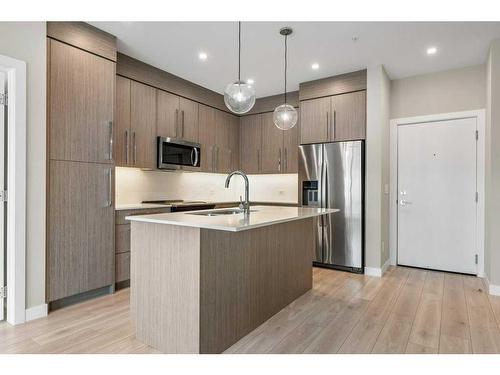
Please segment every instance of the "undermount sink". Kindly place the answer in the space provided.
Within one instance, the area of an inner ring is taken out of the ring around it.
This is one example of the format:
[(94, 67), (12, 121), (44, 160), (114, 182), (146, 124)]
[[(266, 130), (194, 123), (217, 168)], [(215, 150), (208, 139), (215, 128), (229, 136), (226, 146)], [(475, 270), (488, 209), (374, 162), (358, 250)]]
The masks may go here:
[[(207, 211), (199, 212), (188, 212), (187, 214), (203, 216), (212, 216), (231, 215), (235, 215), (244, 213), (244, 209), (235, 208), (233, 209), (224, 209)], [(254, 212), (258, 210), (250, 210), (250, 212)]]

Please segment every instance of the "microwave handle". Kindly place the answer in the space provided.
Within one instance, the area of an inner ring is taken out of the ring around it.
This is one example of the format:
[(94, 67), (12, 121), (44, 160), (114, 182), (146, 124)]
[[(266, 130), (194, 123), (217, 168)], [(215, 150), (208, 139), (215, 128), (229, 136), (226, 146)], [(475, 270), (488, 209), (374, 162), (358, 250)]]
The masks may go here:
[[(195, 147), (192, 148), (191, 157), (192, 164), (195, 168), (196, 167), (198, 163), (199, 153), (197, 148)], [(193, 150), (194, 152), (194, 162), (193, 159)]]

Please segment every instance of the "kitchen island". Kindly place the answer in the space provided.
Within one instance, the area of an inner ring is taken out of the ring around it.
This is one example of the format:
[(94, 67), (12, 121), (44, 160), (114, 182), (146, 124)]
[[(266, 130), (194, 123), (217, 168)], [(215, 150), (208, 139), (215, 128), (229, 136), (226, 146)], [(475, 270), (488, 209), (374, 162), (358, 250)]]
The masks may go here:
[(249, 215), (226, 209), (133, 216), (127, 218), (131, 223), (131, 316), (135, 324), (137, 338), (165, 353), (220, 353), (303, 294), (312, 288), (312, 262), (315, 245), (315, 218), (339, 211), (334, 209), (293, 207), (253, 206)]

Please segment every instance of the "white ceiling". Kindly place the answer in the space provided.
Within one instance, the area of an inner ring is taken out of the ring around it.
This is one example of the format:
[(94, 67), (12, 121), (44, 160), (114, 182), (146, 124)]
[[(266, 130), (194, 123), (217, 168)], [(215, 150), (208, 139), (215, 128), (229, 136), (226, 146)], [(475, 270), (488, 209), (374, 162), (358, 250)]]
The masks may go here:
[[(288, 38), (288, 86), (290, 91), (298, 89), (298, 83), (364, 68), (374, 64), (383, 64), (392, 80), (420, 74), (484, 63), (490, 41), (500, 36), (500, 22), (436, 22), (396, 22), (243, 22), (242, 27), (242, 79), (254, 78), (258, 98), (283, 92), (283, 39), (278, 30), (284, 26), (291, 26), (295, 32)], [(237, 22), (90, 22), (95, 26), (118, 37), (118, 51), (222, 94), (225, 86), (237, 78)], [(425, 49), (434, 45), (439, 49), (436, 55), (428, 56)], [(199, 61), (198, 54), (201, 50), (209, 55), (207, 61)], [(320, 67), (316, 72), (311, 69), (312, 62), (320, 63)], [(354, 43), (353, 36), (359, 37)]]

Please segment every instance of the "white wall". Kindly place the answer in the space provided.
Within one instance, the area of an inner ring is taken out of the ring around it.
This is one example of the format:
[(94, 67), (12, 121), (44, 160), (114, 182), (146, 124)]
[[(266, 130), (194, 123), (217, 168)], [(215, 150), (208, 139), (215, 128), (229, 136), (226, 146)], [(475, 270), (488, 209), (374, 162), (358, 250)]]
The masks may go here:
[[(224, 185), (227, 174), (200, 173), (196, 172), (175, 172), (145, 171), (134, 168), (116, 168), (116, 205), (134, 203), (138, 203), (144, 200), (175, 199), (221, 202), (238, 201), (240, 196), (244, 196), (244, 186), (243, 179), (237, 175), (232, 178), (229, 189), (225, 189)], [(298, 174), (283, 174), (281, 175), (249, 175), (250, 189), (250, 200), (258, 202), (272, 202), (297, 203), (298, 185)]]
[(407, 117), (481, 109), (485, 107), (485, 88), (486, 82), (485, 65), (478, 65), (468, 67), (406, 78), (391, 81), (391, 101), (390, 108), (391, 118), (402, 118)]
[(386, 187), (389, 183), (389, 133), (390, 81), (382, 65), (367, 68), (367, 118), (365, 184), (365, 267), (380, 269), (389, 258), (389, 235), (388, 231), (389, 215), (389, 209), (388, 194), (386, 194)]
[(25, 61), (27, 65), (27, 184), (26, 273), (26, 309), (45, 303), (45, 203), (46, 123), (46, 29), (45, 22), (0, 22), (0, 54)]
[(486, 77), (486, 152), (485, 167), (486, 175), (485, 188), (486, 192), (485, 203), (485, 273), (491, 284), (495, 284), (500, 291), (500, 255), (500, 143), (500, 39), (496, 39), (491, 45), (488, 57), (485, 77)]

